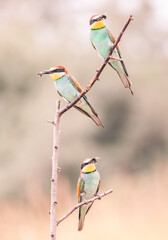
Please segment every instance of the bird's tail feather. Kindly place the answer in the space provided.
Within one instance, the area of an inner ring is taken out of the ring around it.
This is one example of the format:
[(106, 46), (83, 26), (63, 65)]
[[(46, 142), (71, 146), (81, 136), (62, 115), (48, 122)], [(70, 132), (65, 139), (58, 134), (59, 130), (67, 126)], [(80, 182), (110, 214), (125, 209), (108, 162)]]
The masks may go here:
[(84, 223), (84, 218), (83, 220), (81, 216), (79, 219), (78, 227), (78, 231), (81, 231), (83, 229)]
[(125, 73), (125, 75), (121, 75), (117, 70), (117, 72), (125, 88), (129, 88), (132, 95), (133, 95), (133, 92), (131, 88), (131, 81), (130, 83), (129, 79)]
[(99, 116), (94, 114), (96, 113), (93, 113), (93, 115), (89, 115), (89, 114), (79, 107), (75, 105), (74, 107), (81, 112), (87, 116), (91, 118), (92, 118), (93, 121), (99, 126), (100, 126), (104, 127), (103, 123), (101, 121), (98, 117)]
[(134, 94), (131, 88), (131, 82), (129, 80), (127, 71), (123, 62), (121, 62), (122, 65), (124, 69), (125, 73), (124, 75), (121, 75), (118, 71), (112, 64), (113, 63), (109, 62), (107, 63), (114, 69), (114, 71), (115, 69), (118, 74), (125, 88), (129, 88), (132, 95), (134, 95)]
[(104, 127), (103, 123), (101, 121), (96, 115), (92, 115), (90, 116), (95, 123), (99, 126), (100, 126)]

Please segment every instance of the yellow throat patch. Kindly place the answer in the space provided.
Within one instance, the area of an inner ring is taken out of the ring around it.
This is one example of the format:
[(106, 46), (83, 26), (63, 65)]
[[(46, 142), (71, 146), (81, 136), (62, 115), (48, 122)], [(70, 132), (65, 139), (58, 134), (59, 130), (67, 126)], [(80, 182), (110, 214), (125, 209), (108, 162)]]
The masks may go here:
[(84, 173), (89, 173), (95, 171), (96, 169), (95, 165), (92, 163), (87, 165), (82, 169), (83, 174)]
[(65, 73), (53, 73), (48, 75), (50, 76), (53, 80), (55, 80), (60, 79)]
[(99, 21), (97, 22), (96, 22), (91, 25), (91, 29), (98, 29), (102, 28), (106, 26), (104, 22), (103, 21)]

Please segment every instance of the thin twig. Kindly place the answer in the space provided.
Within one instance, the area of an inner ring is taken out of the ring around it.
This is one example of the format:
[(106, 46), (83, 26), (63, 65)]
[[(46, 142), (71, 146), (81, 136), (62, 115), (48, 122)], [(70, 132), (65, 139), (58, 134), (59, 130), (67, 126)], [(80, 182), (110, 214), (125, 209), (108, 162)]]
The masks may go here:
[(56, 222), (57, 226), (60, 224), (58, 223), (60, 223), (69, 216), (77, 209), (82, 206), (82, 205), (87, 204), (91, 202), (93, 202), (98, 199), (100, 199), (105, 196), (113, 192), (113, 190), (111, 189), (107, 191), (106, 191), (99, 195), (97, 195), (92, 198), (88, 200), (86, 200), (80, 203), (75, 206), (62, 217)]
[(51, 240), (55, 240), (56, 238), (56, 214), (57, 196), (57, 185), (58, 167), (58, 159), (59, 141), (59, 128), (60, 116), (59, 112), (60, 108), (60, 100), (57, 100), (56, 103), (56, 110), (55, 117), (53, 125), (53, 147), (52, 164), (52, 168), (51, 187), (51, 197), (50, 216), (50, 238)]
[(109, 60), (114, 50), (120, 41), (122, 36), (126, 29), (129, 24), (133, 19), (132, 15), (130, 15), (129, 19), (128, 19), (120, 33), (118, 37), (111, 48), (107, 56), (104, 60), (102, 65), (101, 66), (96, 72), (96, 74), (91, 81), (81, 93), (72, 101), (63, 108), (60, 111), (60, 115), (61, 115), (66, 112), (66, 111), (72, 107), (86, 94), (97, 80), (99, 80), (99, 77)]

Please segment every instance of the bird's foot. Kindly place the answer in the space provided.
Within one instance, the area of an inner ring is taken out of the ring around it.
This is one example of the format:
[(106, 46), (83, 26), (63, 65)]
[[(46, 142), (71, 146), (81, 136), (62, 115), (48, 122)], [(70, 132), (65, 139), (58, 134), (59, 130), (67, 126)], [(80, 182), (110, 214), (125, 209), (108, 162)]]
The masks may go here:
[(83, 201), (86, 205), (90, 202), (88, 200), (84, 199), (83, 198)]
[(101, 196), (97, 194), (96, 194), (93, 196), (98, 197), (99, 200), (101, 200)]
[(82, 197), (87, 193), (84, 191), (80, 193), (81, 198)]

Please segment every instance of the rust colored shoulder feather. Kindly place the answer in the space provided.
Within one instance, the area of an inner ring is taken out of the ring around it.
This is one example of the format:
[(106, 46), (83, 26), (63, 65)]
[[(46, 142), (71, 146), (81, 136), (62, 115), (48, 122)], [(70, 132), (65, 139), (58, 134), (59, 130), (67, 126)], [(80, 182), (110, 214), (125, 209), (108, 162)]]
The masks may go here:
[(71, 75), (69, 75), (71, 82), (74, 86), (76, 89), (77, 87), (77, 90), (81, 92), (83, 89), (82, 88), (76, 79)]

